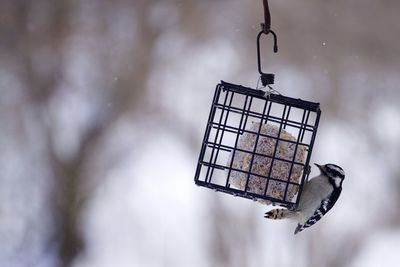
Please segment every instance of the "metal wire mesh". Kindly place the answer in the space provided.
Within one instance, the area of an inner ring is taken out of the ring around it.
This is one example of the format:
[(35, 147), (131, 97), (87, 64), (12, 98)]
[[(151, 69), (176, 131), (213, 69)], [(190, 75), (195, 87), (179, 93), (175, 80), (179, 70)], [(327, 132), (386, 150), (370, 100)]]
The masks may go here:
[[(319, 104), (275, 94), (267, 94), (263, 91), (223, 82), (217, 85), (201, 149), (195, 176), (195, 184), (234, 195), (264, 202), (270, 204), (293, 208), (297, 206), (303, 185), (309, 174), (309, 163), (321, 112)], [(288, 148), (292, 149), (290, 155), (285, 152)], [(265, 146), (269, 152), (265, 152)]]

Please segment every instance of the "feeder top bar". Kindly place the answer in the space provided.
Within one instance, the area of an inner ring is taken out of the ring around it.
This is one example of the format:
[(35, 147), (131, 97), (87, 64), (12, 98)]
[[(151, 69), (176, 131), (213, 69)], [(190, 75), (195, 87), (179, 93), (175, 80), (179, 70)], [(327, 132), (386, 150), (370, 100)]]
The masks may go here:
[(262, 90), (253, 89), (248, 87), (245, 87), (241, 85), (237, 85), (230, 83), (225, 82), (221, 80), (221, 85), (232, 91), (240, 93), (244, 93), (255, 97), (265, 99), (267, 95), (267, 97), (271, 100), (278, 103), (284, 104), (288, 104), (291, 106), (308, 110), (316, 112), (320, 112), (320, 103), (312, 102), (303, 100), (299, 98), (293, 98), (281, 95), (271, 93), (266, 95), (266, 92)]

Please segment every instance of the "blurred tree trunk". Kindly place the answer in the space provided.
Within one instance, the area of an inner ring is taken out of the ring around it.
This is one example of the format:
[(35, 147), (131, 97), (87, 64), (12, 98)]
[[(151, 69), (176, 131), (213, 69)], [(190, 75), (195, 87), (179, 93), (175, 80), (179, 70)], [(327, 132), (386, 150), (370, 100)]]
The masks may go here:
[(77, 228), (77, 222), (80, 210), (79, 200), (82, 177), (81, 173), (85, 153), (94, 139), (98, 129), (93, 129), (82, 142), (80, 150), (75, 158), (68, 162), (63, 162), (55, 156), (52, 137), (54, 125), (49, 125), (45, 123), (47, 115), (42, 113), (43, 109), (47, 104), (52, 95), (56, 91), (57, 83), (62, 79), (63, 69), (63, 57), (65, 40), (69, 37), (70, 12), (73, 4), (70, 0), (55, 1), (44, 0), (37, 3), (29, 1), (6, 1), (2, 3), (8, 13), (6, 23), (2, 23), (3, 36), (7, 36), (4, 41), (6, 47), (2, 47), (21, 67), (18, 74), (25, 85), (29, 96), (28, 104), (32, 105), (31, 111), (38, 113), (37, 117), (43, 119), (36, 122), (46, 129), (50, 164), (53, 166), (55, 200), (52, 204), (56, 232), (54, 237), (49, 242), (49, 246), (57, 246), (61, 266), (70, 266), (75, 257), (83, 247), (82, 239)]
[(17, 30), (16, 35), (4, 41), (11, 41), (15, 36), (15, 46), (10, 46), (5, 49), (13, 53), (12, 57), (22, 65), (20, 75), (26, 86), (32, 107), (32, 112), (37, 112), (42, 121), (36, 122), (43, 125), (42, 127), (47, 130), (49, 158), (52, 163), (54, 179), (56, 201), (52, 203), (54, 208), (54, 219), (57, 224), (54, 240), (49, 240), (49, 246), (57, 246), (62, 266), (70, 266), (71, 261), (82, 246), (82, 241), (77, 231), (75, 222), (78, 212), (76, 205), (77, 190), (79, 189), (79, 177), (80, 165), (83, 161), (79, 157), (68, 163), (61, 163), (53, 153), (52, 138), (53, 125), (46, 125), (45, 114), (41, 113), (54, 92), (63, 72), (63, 52), (65, 41), (69, 34), (69, 16), (72, 5), (71, 1), (65, 0), (53, 2), (47, 0), (38, 2), (24, 1), (9, 1), (9, 14), (15, 22), (9, 24), (10, 28), (15, 23)]
[(81, 140), (79, 150), (74, 158), (66, 162), (60, 161), (54, 153), (54, 148), (50, 148), (53, 153), (51, 157), (55, 175), (57, 181), (55, 187), (55, 195), (54, 212), (57, 228), (56, 241), (59, 246), (59, 256), (61, 261), (61, 265), (66, 267), (71, 265), (76, 257), (84, 251), (84, 241), (81, 233), (80, 222), (82, 209), (90, 192), (84, 190), (85, 186), (85, 164), (90, 156), (92, 150), (96, 145), (102, 133), (103, 127), (102, 124), (93, 127), (85, 133)]

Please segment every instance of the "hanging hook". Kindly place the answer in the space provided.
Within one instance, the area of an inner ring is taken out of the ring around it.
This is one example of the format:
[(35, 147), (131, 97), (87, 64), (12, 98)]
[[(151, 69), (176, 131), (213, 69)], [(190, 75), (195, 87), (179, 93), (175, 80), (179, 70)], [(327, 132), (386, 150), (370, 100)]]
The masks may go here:
[[(260, 31), (260, 32), (257, 37), (257, 52), (258, 66), (258, 70), (261, 75), (261, 79), (263, 86), (269, 85), (270, 84), (274, 84), (274, 74), (266, 73), (265, 73), (262, 71), (261, 60), (260, 38), (263, 33), (264, 35), (264, 31)], [(277, 41), (277, 37), (275, 33), (271, 30), (269, 30), (269, 33), (271, 33), (274, 39), (274, 45), (273, 49), (274, 53), (277, 53), (278, 51)]]
[(268, 0), (263, 0), (264, 12), (264, 23), (261, 23), (261, 27), (263, 34), (264, 32), (267, 36), (271, 32), (274, 38), (274, 51), (276, 54), (278, 50), (277, 41), (277, 37), (275, 33), (271, 30), (271, 17), (269, 9)]
[(260, 39), (260, 38), (263, 33), (267, 35), (270, 33), (272, 34), (274, 43), (273, 48), (274, 53), (278, 52), (277, 40), (277, 36), (274, 31), (271, 30), (271, 18), (269, 10), (268, 1), (269, 0), (263, 0), (264, 12), (264, 23), (261, 24), (261, 28), (262, 28), (261, 32), (258, 34), (257, 39), (257, 50), (258, 66), (258, 70), (261, 75), (261, 79), (263, 86), (266, 86), (274, 83), (274, 74), (266, 73), (262, 72), (261, 64)]

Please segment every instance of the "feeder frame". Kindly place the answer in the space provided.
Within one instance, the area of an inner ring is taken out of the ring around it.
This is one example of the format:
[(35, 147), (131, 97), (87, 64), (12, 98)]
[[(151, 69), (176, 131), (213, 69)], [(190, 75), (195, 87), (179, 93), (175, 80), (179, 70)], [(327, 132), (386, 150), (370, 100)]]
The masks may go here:
[[(198, 161), (195, 177), (195, 184), (223, 192), (254, 200), (268, 200), (274, 205), (279, 205), (291, 209), (295, 209), (299, 201), (304, 183), (308, 178), (311, 169), (309, 164), (321, 113), (319, 102), (315, 103), (254, 89), (221, 81), (216, 88)], [(249, 118), (258, 120), (262, 123), (278, 123), (280, 128), (278, 137), (268, 136), (277, 140), (273, 156), (259, 155), (254, 151), (249, 151), (238, 148), (238, 141), (241, 135), (246, 132), (263, 136), (260, 132), (250, 132), (246, 127)], [(308, 150), (306, 158), (303, 164), (295, 161), (296, 151), (291, 161), (276, 157), (276, 150), (279, 141), (292, 143), (296, 144), (296, 150), (299, 145), (306, 146)], [(272, 159), (269, 174), (264, 176), (251, 172), (254, 155), (264, 156)], [(287, 181), (271, 177), (271, 171), (274, 160), (284, 161), (291, 164)], [(232, 168), (235, 151), (242, 151), (252, 155), (249, 171)], [(266, 182), (264, 194), (259, 194), (249, 191), (247, 187), (251, 175), (264, 178)], [(231, 187), (229, 182), (231, 171), (241, 172), (247, 174), (246, 186), (243, 190)], [(283, 200), (266, 194), (270, 180), (286, 184)], [(288, 126), (298, 130), (298, 137), (296, 141), (292, 141), (280, 138), (280, 132)], [(302, 173), (299, 183), (290, 182), (290, 178), (294, 164), (302, 166)], [(299, 186), (297, 195), (294, 200), (286, 198), (289, 185)], [(291, 119), (290, 114), (291, 110), (295, 108), (303, 112), (301, 122)], [(252, 105), (256, 98), (264, 104), (263, 112), (253, 111)], [(233, 153), (231, 162), (226, 161), (224, 165), (220, 163), (220, 155), (227, 152)], [(229, 120), (229, 114), (240, 114), (240, 122), (238, 126), (234, 126)], [(227, 144), (223, 137), (228, 133), (237, 135), (234, 143)], [(279, 116), (270, 114), (272, 105), (276, 107), (283, 107), (283, 113)], [(242, 102), (243, 108), (233, 105), (234, 98), (236, 102)], [(303, 144), (303, 139), (307, 131), (309, 137), (307, 142)], [(213, 177), (217, 171), (224, 171), (218, 178)], [(314, 120), (310, 122), (311, 114), (314, 114)], [(215, 136), (210, 133), (215, 130)]]

